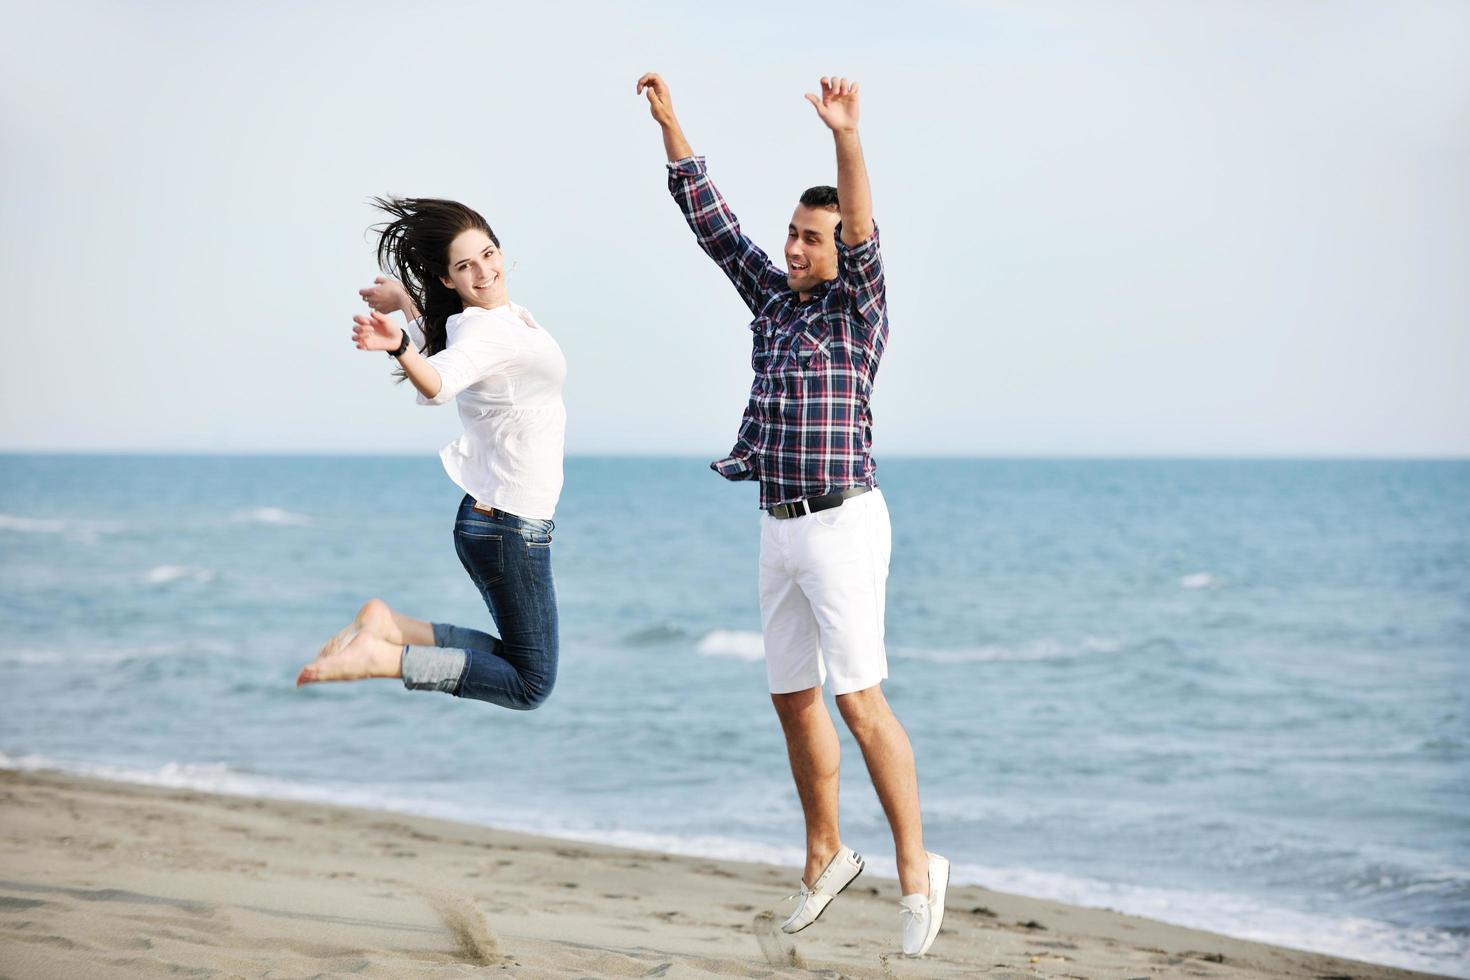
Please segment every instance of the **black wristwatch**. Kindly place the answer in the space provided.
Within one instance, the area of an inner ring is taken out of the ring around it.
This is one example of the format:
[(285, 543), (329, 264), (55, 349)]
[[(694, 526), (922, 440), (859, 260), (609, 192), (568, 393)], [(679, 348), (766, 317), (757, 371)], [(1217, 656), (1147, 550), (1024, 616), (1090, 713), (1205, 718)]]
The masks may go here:
[(401, 330), (402, 342), (396, 350), (388, 352), (390, 358), (398, 358), (405, 354), (409, 348), (410, 344), (410, 339), (406, 330)]

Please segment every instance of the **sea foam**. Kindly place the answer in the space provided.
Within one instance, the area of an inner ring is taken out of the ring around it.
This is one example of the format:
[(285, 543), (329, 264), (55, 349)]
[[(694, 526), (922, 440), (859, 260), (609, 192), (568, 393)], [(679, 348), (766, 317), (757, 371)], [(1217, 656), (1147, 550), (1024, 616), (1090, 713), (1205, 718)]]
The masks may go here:
[(238, 523), (254, 523), (281, 526), (308, 526), (312, 521), (308, 516), (272, 506), (263, 506), (240, 510), (231, 515), (231, 520)]
[(467, 819), (461, 808), (451, 805), (437, 805), (435, 801), (391, 793), (374, 787), (321, 785), (287, 780), (244, 771), (222, 763), (184, 763), (172, 761), (150, 768), (102, 763), (81, 762), (32, 754), (13, 756), (0, 751), (0, 768), (25, 772), (54, 772), (126, 783), (177, 789), (190, 789), (232, 796), (356, 806), (449, 819)]
[(758, 661), (764, 659), (764, 643), (762, 635), (756, 632), (735, 630), (713, 630), (703, 636), (695, 646), (696, 652), (703, 656), (724, 657), (747, 661)]
[(40, 518), (0, 513), (0, 530), (23, 534), (35, 534), (58, 535), (86, 544), (96, 544), (101, 534), (118, 530), (118, 525), (94, 521), (80, 521), (58, 518)]
[(0, 529), (22, 533), (63, 533), (68, 529), (68, 524), (65, 520), (50, 518), (32, 518), (0, 513)]
[[(1226, 892), (1164, 888), (1110, 882), (1036, 869), (957, 864), (952, 869), (952, 881), (961, 884), (978, 884), (996, 890), (1089, 907), (1102, 908), (1255, 941), (1418, 970), (1470, 977), (1470, 938), (1432, 927), (1408, 927), (1362, 917), (1322, 915), (1270, 905), (1245, 896)], [(889, 874), (878, 862), (869, 860), (880, 874)]]
[(92, 642), (75, 642), (63, 647), (35, 646), (8, 647), (0, 646), (0, 664), (12, 664), (25, 666), (43, 666), (59, 664), (80, 665), (122, 664), (132, 661), (154, 660), (178, 657), (220, 657), (237, 653), (236, 647), (221, 638), (201, 638), (192, 640), (180, 640), (162, 643), (140, 644), (119, 643), (115, 639), (99, 640)]
[[(984, 663), (991, 662), (1068, 660), (1092, 655), (1116, 653), (1124, 647), (1118, 640), (1090, 636), (1076, 641), (1064, 641), (1048, 638), (1013, 644), (998, 644), (956, 648), (925, 648), (889, 646), (889, 654), (894, 657), (943, 664)], [(722, 657), (751, 661), (761, 660), (764, 656), (764, 642), (760, 632), (718, 629), (707, 633), (695, 644), (695, 652), (703, 656)]]
[(202, 584), (213, 581), (217, 574), (211, 570), (195, 566), (181, 565), (160, 565), (149, 570), (143, 578), (146, 583), (152, 585), (160, 585), (178, 581), (187, 581)]
[(1124, 645), (1116, 640), (1094, 637), (1087, 637), (1079, 641), (1070, 642), (1047, 638), (1014, 644), (994, 644), (963, 648), (947, 648), (931, 649), (898, 647), (889, 650), (894, 657), (944, 664), (1047, 661), (1071, 660), (1092, 655), (1117, 653)]

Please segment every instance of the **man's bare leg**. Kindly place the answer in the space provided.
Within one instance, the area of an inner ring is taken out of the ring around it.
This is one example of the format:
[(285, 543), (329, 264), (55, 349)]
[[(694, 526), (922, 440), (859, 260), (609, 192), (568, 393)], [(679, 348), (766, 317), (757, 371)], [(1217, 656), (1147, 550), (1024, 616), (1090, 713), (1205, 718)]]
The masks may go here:
[(836, 730), (818, 687), (794, 693), (771, 695), (785, 735), (790, 763), (804, 815), (806, 830), (806, 862), (803, 880), (811, 888), (841, 846), (838, 813), (840, 751)]
[(861, 748), (871, 779), (891, 828), (894, 840), (902, 894), (929, 893), (928, 858), (924, 847), (915, 760), (909, 738), (888, 704), (879, 684), (864, 690), (837, 696), (836, 701), (846, 724)]

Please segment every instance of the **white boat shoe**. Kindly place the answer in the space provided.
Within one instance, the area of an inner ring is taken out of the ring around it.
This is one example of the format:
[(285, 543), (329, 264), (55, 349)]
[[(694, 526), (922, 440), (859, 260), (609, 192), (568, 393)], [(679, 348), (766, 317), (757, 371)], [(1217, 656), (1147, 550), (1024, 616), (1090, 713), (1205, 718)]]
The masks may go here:
[(928, 855), (929, 889), (928, 894), (917, 893), (903, 896), (900, 900), (902, 927), (902, 948), (905, 955), (913, 957), (923, 956), (932, 945), (940, 929), (944, 913), (944, 903), (950, 871), (949, 860), (932, 852)]
[(781, 925), (781, 930), (787, 934), (797, 933), (817, 920), (830, 902), (851, 884), (864, 868), (863, 858), (849, 847), (842, 846), (810, 888), (803, 881), (799, 893), (794, 896), (798, 901), (795, 909)]

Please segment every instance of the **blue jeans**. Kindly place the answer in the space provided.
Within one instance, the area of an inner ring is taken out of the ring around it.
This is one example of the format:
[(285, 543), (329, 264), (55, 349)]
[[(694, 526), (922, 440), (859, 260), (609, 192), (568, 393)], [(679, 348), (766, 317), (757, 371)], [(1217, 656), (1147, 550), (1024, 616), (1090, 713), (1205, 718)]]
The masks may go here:
[(519, 710), (530, 710), (545, 702), (555, 684), (558, 659), (558, 612), (550, 558), (552, 522), (499, 513), (493, 515), (475, 510), (473, 497), (465, 496), (458, 510), (454, 532), (456, 550), (463, 565), (483, 597), (501, 637), (449, 624), (433, 623), (434, 649), (410, 647), (404, 652), (403, 683), (411, 689), (438, 690)]

